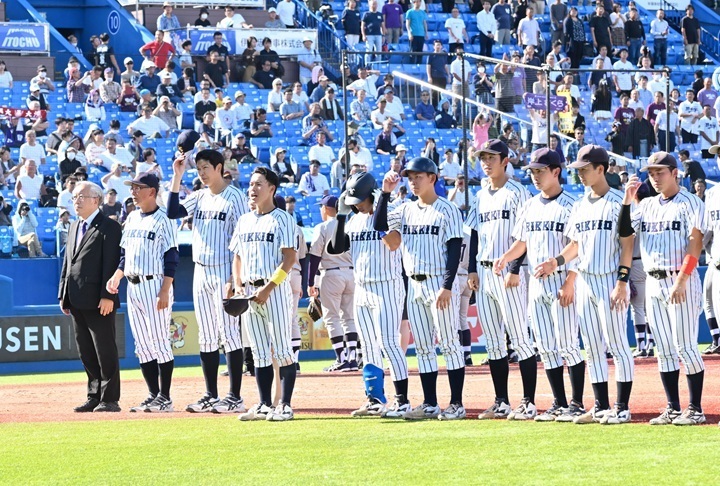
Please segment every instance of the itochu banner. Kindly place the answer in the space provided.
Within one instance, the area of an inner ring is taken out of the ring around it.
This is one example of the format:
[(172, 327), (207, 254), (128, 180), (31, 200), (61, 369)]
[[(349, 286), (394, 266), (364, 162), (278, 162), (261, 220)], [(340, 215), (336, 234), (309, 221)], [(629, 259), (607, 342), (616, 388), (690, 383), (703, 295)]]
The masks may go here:
[(42, 23), (24, 23), (10, 22), (8, 23), (0, 23), (0, 52), (36, 52), (47, 53), (50, 49), (48, 24)]
[(262, 40), (266, 37), (272, 39), (272, 48), (281, 56), (296, 56), (304, 52), (303, 39), (308, 38), (313, 39), (313, 48), (317, 50), (317, 30), (287, 29), (267, 29), (263, 28), (241, 29), (198, 28), (191, 27), (173, 33), (173, 42), (178, 52), (182, 52), (181, 43), (188, 38), (192, 41), (192, 55), (205, 55), (208, 49), (214, 42), (214, 32), (221, 32), (223, 36), (223, 43), (228, 49), (230, 55), (239, 55), (246, 49), (248, 37), (254, 36), (258, 41), (258, 50), (262, 48)]

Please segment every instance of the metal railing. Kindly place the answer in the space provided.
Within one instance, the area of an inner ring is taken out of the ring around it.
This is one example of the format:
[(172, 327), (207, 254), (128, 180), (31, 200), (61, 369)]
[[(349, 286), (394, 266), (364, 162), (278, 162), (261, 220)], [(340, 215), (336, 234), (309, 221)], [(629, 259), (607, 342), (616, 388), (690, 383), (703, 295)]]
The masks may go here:
[(322, 58), (325, 72), (336, 78), (341, 76), (340, 62), (341, 58), (340, 53), (344, 50), (348, 49), (348, 45), (344, 38), (335, 29), (333, 25), (329, 25), (322, 16), (311, 11), (303, 1), (298, 0), (294, 0), (296, 7), (296, 19), (304, 28), (313, 29), (317, 29), (318, 39), (318, 51)]

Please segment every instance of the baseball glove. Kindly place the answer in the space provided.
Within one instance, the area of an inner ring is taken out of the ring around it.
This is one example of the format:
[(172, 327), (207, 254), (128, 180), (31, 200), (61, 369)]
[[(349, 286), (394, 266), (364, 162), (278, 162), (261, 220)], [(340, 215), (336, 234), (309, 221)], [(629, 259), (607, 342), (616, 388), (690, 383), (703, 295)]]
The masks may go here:
[(249, 306), (249, 302), (252, 298), (244, 295), (237, 295), (227, 299), (223, 299), (223, 306), (226, 313), (232, 316), (237, 317), (241, 315), (248, 310)]
[(308, 305), (307, 310), (308, 315), (314, 323), (322, 318), (322, 311), (320, 299), (317, 297), (311, 297)]

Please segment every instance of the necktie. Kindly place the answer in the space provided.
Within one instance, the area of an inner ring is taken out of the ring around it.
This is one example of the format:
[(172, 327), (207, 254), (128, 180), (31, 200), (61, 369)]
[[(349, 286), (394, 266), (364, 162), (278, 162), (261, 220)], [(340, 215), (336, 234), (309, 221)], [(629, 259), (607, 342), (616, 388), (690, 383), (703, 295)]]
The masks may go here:
[(88, 222), (84, 221), (81, 228), (80, 238), (81, 240), (84, 236), (87, 230), (87, 223)]

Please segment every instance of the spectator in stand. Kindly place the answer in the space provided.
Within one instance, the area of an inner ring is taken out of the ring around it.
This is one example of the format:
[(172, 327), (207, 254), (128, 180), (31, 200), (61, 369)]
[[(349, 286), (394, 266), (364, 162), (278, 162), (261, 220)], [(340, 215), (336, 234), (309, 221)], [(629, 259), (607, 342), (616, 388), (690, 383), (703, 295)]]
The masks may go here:
[(489, 129), (493, 122), (493, 117), (488, 110), (478, 113), (474, 120), (472, 128), (473, 132), (473, 146), (476, 150), (480, 150), (481, 146), (489, 139)]
[(153, 63), (148, 63), (146, 66), (146, 74), (141, 75), (138, 79), (137, 88), (139, 91), (146, 90), (150, 91), (151, 93), (155, 93), (158, 87), (161, 83), (159, 76), (156, 73), (156, 65)]
[(27, 247), (30, 259), (37, 257), (44, 258), (48, 256), (42, 250), (42, 245), (38, 237), (37, 232), (38, 222), (29, 205), (25, 200), (19, 201), (17, 212), (12, 216), (13, 227), (18, 243), (23, 246)]
[(90, 139), (87, 143), (85, 150), (85, 156), (89, 165), (103, 166), (102, 154), (105, 150), (104, 131), (100, 128), (95, 128), (90, 134)]
[(293, 100), (293, 91), (290, 87), (284, 90), (284, 100), (280, 107), (280, 112), (283, 120), (287, 121), (290, 120), (302, 118), (304, 116), (304, 112), (302, 106), (298, 103)]
[(308, 150), (308, 158), (311, 160), (318, 160), (323, 167), (328, 167), (337, 160), (333, 149), (326, 144), (327, 139), (325, 133), (319, 131), (316, 135), (316, 143)]
[(594, 47), (598, 53), (601, 46), (605, 46), (609, 53), (612, 49), (612, 37), (611, 26), (609, 18), (605, 13), (605, 9), (602, 3), (598, 3), (595, 9), (595, 13), (591, 16), (589, 24)]
[(162, 138), (167, 137), (170, 127), (158, 117), (153, 115), (153, 108), (147, 105), (142, 108), (142, 116), (128, 125), (127, 130), (129, 135), (138, 129), (152, 138)]
[(90, 92), (85, 104), (85, 119), (89, 121), (97, 122), (105, 120), (106, 114), (103, 100), (101, 98), (99, 90), (93, 88)]
[(280, 111), (280, 107), (283, 102), (282, 79), (276, 78), (272, 84), (272, 89), (269, 91), (267, 99), (267, 111), (271, 113)]
[(694, 15), (694, 8), (691, 4), (685, 8), (686, 16), (681, 19), (681, 31), (683, 38), (685, 54), (685, 64), (696, 65), (697, 63), (699, 51), (699, 47), (702, 43), (701, 38), (701, 26), (699, 20)]
[(192, 99), (197, 91), (196, 87), (196, 83), (194, 77), (194, 70), (189, 67), (185, 67), (183, 71), (182, 77), (178, 79), (177, 86), (180, 96), (184, 99), (186, 94)]
[(613, 3), (611, 7), (609, 17), (611, 29), (611, 41), (614, 46), (626, 46), (625, 25), (627, 19), (626, 15), (622, 13), (620, 4)]
[(120, 222), (123, 208), (122, 205), (118, 200), (118, 194), (116, 190), (112, 188), (105, 190), (104, 203), (100, 207), (100, 211), (103, 215)]
[(131, 85), (136, 86), (138, 82), (139, 78), (141, 74), (133, 69), (134, 65), (134, 61), (129, 57), (124, 58), (124, 65), (126, 70), (120, 73), (121, 82), (127, 80)]
[[(442, 89), (446, 89), (450, 73), (450, 69), (448, 63), (448, 57), (444, 54), (442, 40), (436, 39), (433, 43), (433, 55), (428, 55), (426, 62), (426, 69), (428, 81), (432, 85)], [(432, 96), (432, 105), (436, 106), (440, 98), (440, 94), (433, 89)]]
[(372, 62), (381, 59), (375, 56), (371, 52), (382, 52), (383, 36), (385, 34), (383, 26), (384, 22), (383, 14), (378, 11), (378, 4), (377, 0), (369, 0), (369, 10), (362, 15), (361, 22), (361, 33), (366, 45), (366, 51), (365, 64), (368, 65)]
[(369, 97), (373, 100), (378, 99), (378, 91), (376, 85), (378, 77), (379, 71), (371, 70), (364, 66), (360, 66), (358, 70), (359, 79), (347, 86), (348, 90), (355, 92), (360, 89), (364, 89)]
[(457, 7), (453, 7), (450, 17), (446, 20), (444, 25), (446, 30), (448, 31), (448, 37), (449, 41), (448, 52), (453, 53), (459, 50), (464, 50), (464, 44), (466, 40), (469, 44), (469, 39), (465, 24), (463, 20), (460, 16), (459, 10)]
[(70, 146), (65, 152), (65, 158), (61, 160), (59, 166), (61, 177), (61, 181), (67, 181), (77, 169), (83, 165), (76, 159), (78, 151), (75, 147)]
[(200, 27), (210, 27), (212, 23), (208, 20), (209, 14), (208, 8), (204, 7), (200, 9), (198, 17), (195, 21), (193, 25)]
[(104, 175), (101, 179), (102, 186), (107, 190), (115, 190), (120, 200), (123, 200), (131, 196), (129, 186), (124, 183), (127, 181), (131, 181), (134, 176), (130, 173), (130, 169), (125, 167), (121, 163), (117, 162), (112, 165), (111, 170), (108, 174)]
[[(470, 97), (469, 90), (470, 83), (472, 76), (472, 67), (466, 58), (462, 57), (464, 47), (460, 46), (456, 49), (457, 57), (450, 65), (450, 71), (452, 78), (452, 92), (462, 96)], [(453, 98), (453, 113), (456, 120), (461, 120), (462, 115), (461, 110), (461, 100), (458, 98)]]
[(341, 15), (341, 20), (343, 28), (345, 32), (345, 39), (348, 45), (348, 50), (355, 51), (358, 43), (359, 43), (362, 31), (361, 30), (361, 19), (356, 0), (348, 0), (347, 6), (343, 11)]
[(567, 165), (576, 161), (579, 149), (586, 145), (584, 138), (585, 131), (585, 127), (576, 128), (574, 133), (575, 139), (566, 145), (565, 150), (565, 156)]
[(640, 56), (640, 47), (646, 44), (646, 36), (643, 24), (639, 19), (638, 11), (634, 8), (630, 8), (627, 21), (625, 21), (624, 26), (626, 41), (629, 51), (628, 61), (636, 66)]
[(56, 116), (55, 123), (56, 129), (48, 135), (45, 145), (45, 152), (56, 156), (57, 150), (59, 146), (62, 141), (62, 135), (67, 129), (67, 124), (66, 119), (62, 116)]
[(145, 148), (142, 146), (145, 133), (139, 130), (137, 130), (132, 133), (131, 140), (127, 148), (133, 159), (136, 163), (145, 161), (144, 154)]
[(113, 80), (113, 74), (114, 72), (112, 68), (105, 68), (105, 79), (100, 86), (99, 93), (101, 98), (104, 103), (118, 103), (118, 101), (122, 92), (122, 86)]
[(375, 148), (377, 153), (383, 155), (395, 154), (396, 145), (398, 145), (397, 138), (393, 132), (394, 123), (390, 120), (386, 120), (383, 124), (383, 131), (377, 135), (375, 142)]
[[(42, 98), (50, 92), (55, 92), (55, 87), (52, 81), (52, 78), (47, 76), (47, 68), (43, 65), (39, 65), (37, 69), (37, 75), (30, 80), (30, 84), (31, 86), (35, 85), (43, 96)], [(31, 92), (36, 91), (31, 89)]]
[(13, 89), (13, 77), (11, 73), (6, 70), (6, 64), (4, 60), (0, 60), (0, 88), (9, 89)]
[(276, 29), (285, 29), (285, 23), (278, 17), (277, 10), (272, 7), (267, 10), (268, 14), (269, 20), (265, 22), (265, 28)]
[[(289, 195), (285, 197), (286, 210), (295, 220), (297, 225), (301, 227), (303, 226), (302, 218), (300, 214), (295, 211), (296, 207), (296, 199), (293, 195)], [(281, 177), (281, 185), (283, 183)]]
[(157, 106), (157, 98), (153, 97), (153, 94), (148, 89), (144, 89), (139, 92), (140, 96), (140, 105), (138, 108), (137, 116), (142, 116), (143, 107), (148, 106), (154, 110)]
[(155, 94), (157, 98), (163, 97), (168, 97), (172, 103), (177, 104), (183, 101), (179, 88), (172, 82), (172, 77), (170, 73), (164, 73), (161, 77), (161, 84), (157, 88)]
[(21, 164), (27, 163), (29, 160), (33, 160), (43, 165), (46, 163), (46, 155), (44, 147), (39, 143), (37, 141), (37, 135), (35, 130), (27, 130), (25, 137), (25, 142), (20, 147), (19, 156), (19, 160)]
[[(507, 61), (506, 55), (503, 58), (504, 62), (496, 66), (494, 74), (495, 80), (495, 109), (501, 112), (510, 114), (514, 112), (514, 101), (515, 95), (514, 80), (515, 72), (517, 69), (517, 62), (520, 56), (513, 56), (513, 62), (512, 67)], [(497, 117), (497, 122), (498, 128), (501, 124), (501, 117)], [(519, 94), (523, 95), (524, 90)]]
[[(522, 61), (523, 64), (527, 64), (533, 66), (540, 67), (542, 63), (539, 57), (535, 56), (536, 50), (535, 46), (529, 45), (524, 48), (524, 55)], [(533, 88), (532, 87), (537, 78), (538, 70), (529, 68), (526, 71), (524, 68), (520, 68), (524, 76), (524, 85), (522, 93), (528, 92), (527, 87)], [(517, 83), (515, 87), (516, 91), (515, 105), (522, 103), (522, 96), (518, 96), (518, 87)], [(523, 76), (518, 74), (518, 69), (515, 70), (516, 74), (515, 78), (519, 81)]]
[(138, 108), (141, 98), (136, 88), (131, 84), (129, 80), (125, 79), (122, 82), (122, 92), (117, 102), (121, 112), (136, 112)]
[(633, 64), (628, 61), (628, 52), (625, 47), (621, 47), (619, 51), (620, 59), (613, 64), (613, 67), (616, 71), (612, 73), (612, 75), (616, 91), (621, 96), (624, 94), (629, 96), (634, 86), (632, 73), (628, 72), (635, 69)]
[(158, 98), (160, 101), (158, 105), (153, 111), (153, 115), (160, 119), (168, 126), (170, 130), (178, 130), (178, 117), (182, 114), (175, 106), (171, 98), (167, 96), (162, 96)]
[(695, 71), (695, 77), (691, 86), (693, 90), (696, 94), (700, 92), (699, 91), (703, 89), (704, 85), (704, 75), (703, 71), (700, 69)]
[(694, 185), (697, 180), (705, 180), (706, 175), (700, 163), (691, 159), (689, 151), (685, 150), (680, 150), (678, 153), (678, 158), (682, 165), (684, 173), (683, 178), (687, 178), (690, 179), (690, 191), (694, 193)]
[[(635, 110), (629, 107), (629, 96), (623, 93), (620, 98), (621, 104), (615, 111), (614, 116), (615, 121), (620, 122), (620, 133), (623, 141), (622, 144), (624, 147), (630, 144), (627, 138), (628, 127), (635, 116)], [(622, 155), (622, 152), (618, 152), (619, 155)]]
[(697, 179), (693, 185), (692, 189), (698, 198), (705, 202), (705, 197), (707, 185), (706, 180), (702, 179)]
[(336, 97), (334, 88), (328, 86), (324, 97), (319, 101), (322, 113), (321, 116), (326, 120), (344, 120), (344, 115), (340, 103)]
[(193, 79), (195, 78), (195, 64), (192, 58), (192, 43), (189, 39), (182, 42), (181, 46), (182, 50), (178, 57), (178, 62), (180, 63), (180, 67), (183, 73), (185, 73), (189, 68), (190, 72), (189, 76)]
[(521, 20), (518, 24), (517, 30), (518, 42), (524, 49), (528, 46), (532, 46), (536, 48), (540, 44), (541, 36), (541, 30), (538, 22), (534, 17), (534, 9), (531, 7), (527, 7), (526, 12), (526, 17)]
[(318, 85), (311, 93), (309, 97), (309, 101), (315, 103), (319, 103), (321, 99), (325, 96), (325, 92), (328, 87), (329, 83), (329, 78), (326, 76), (321, 76), (318, 80)]
[(50, 110), (50, 106), (47, 102), (46, 96), (41, 91), (37, 84), (31, 83), (29, 87), (29, 94), (26, 100), (26, 104), (29, 109), (31, 104), (35, 101), (39, 102), (41, 110)]
[(86, 78), (84, 82), (86, 84), (89, 86), (90, 90), (95, 89), (99, 89), (103, 81), (103, 68), (99, 66), (94, 66), (90, 72), (89, 70), (89, 78)]
[[(667, 108), (662, 110), (657, 113), (656, 122), (654, 128), (657, 141), (660, 149), (669, 152), (674, 152), (676, 147), (676, 142), (677, 138), (680, 134), (680, 129), (674, 103), (669, 100), (667, 104)], [(668, 124), (668, 111), (670, 112)]]
[(90, 60), (94, 59), (95, 55), (95, 51), (96, 49), (100, 44), (101, 43), (97, 35), (92, 35), (89, 40), (90, 40), (90, 45), (91, 49), (85, 54), (85, 58)]
[(139, 52), (147, 62), (151, 62), (156, 66), (165, 66), (168, 60), (172, 59), (176, 52), (171, 43), (164, 41), (164, 30), (157, 30), (155, 33), (155, 39), (139, 48)]
[[(502, 17), (506, 14), (502, 5), (495, 10), (496, 13), (491, 12), (489, 0), (483, 0), (483, 8), (476, 14), (476, 21), (479, 32), (480, 54), (482, 56), (492, 57), (492, 47), (496, 38), (500, 32), (499, 28), (500, 22), (497, 17), (498, 13)], [(507, 20), (509, 24), (509, 19), (505, 19)]]
[(255, 85), (262, 89), (272, 89), (273, 82), (276, 78), (275, 74), (271, 71), (271, 62), (267, 59), (262, 65), (260, 70), (257, 71), (250, 82)]
[(551, 44), (552, 44), (563, 39), (563, 23), (568, 14), (568, 6), (560, 0), (556, 0), (550, 7), (550, 19), (551, 23), (550, 27), (551, 35)]
[(435, 164), (439, 166), (440, 156), (437, 147), (437, 143), (433, 137), (428, 137), (425, 142), (425, 144), (421, 152), (421, 156), (426, 157), (432, 160)]
[(57, 207), (68, 211), (70, 215), (74, 218), (77, 216), (73, 205), (72, 196), (77, 180), (76, 176), (68, 176), (63, 183), (64, 188), (58, 195), (57, 203)]
[[(511, 32), (513, 20), (512, 17), (512, 7), (507, 0), (499, 0), (496, 4), (492, 6), (491, 11), (496, 21), (495, 28), (490, 30), (492, 32), (496, 32), (496, 36), (494, 39), (501, 45), (509, 45), (511, 42)], [(483, 32), (487, 32), (486, 28), (480, 29), (480, 23), (478, 19), (478, 27), (481, 33)], [(481, 41), (481, 49), (482, 47), (482, 39)]]
[(252, 29), (253, 25), (247, 23), (242, 15), (238, 13), (235, 13), (235, 9), (234, 6), (229, 5), (224, 8), (225, 17), (222, 20), (218, 22), (217, 27), (228, 28), (233, 28), (237, 29), (241, 28), (246, 29)]
[(450, 102), (446, 99), (441, 101), (441, 109), (436, 113), (434, 118), (435, 124), (435, 128), (440, 129), (452, 129), (457, 128), (458, 124), (457, 120), (452, 115), (449, 111), (450, 107)]
[(229, 74), (225, 63), (221, 62), (217, 51), (212, 51), (210, 54), (210, 62), (206, 65), (204, 74), (203, 75), (203, 79), (210, 81), (212, 88), (225, 88), (229, 83)]
[(101, 43), (95, 50), (95, 56), (94, 60), (95, 66), (99, 66), (104, 70), (108, 68), (115, 68), (118, 73), (121, 71), (117, 62), (113, 47), (109, 46), (110, 36), (108, 33), (103, 33), (99, 38)]
[(691, 89), (686, 90), (686, 100), (680, 103), (678, 107), (678, 115), (680, 119), (681, 136), (683, 143), (697, 143), (699, 130), (700, 127), (699, 122), (703, 115), (703, 107), (695, 99), (695, 92)]
[(665, 13), (663, 9), (658, 9), (656, 12), (656, 19), (653, 20), (650, 25), (650, 33), (654, 39), (653, 50), (654, 48), (654, 65), (658, 66), (667, 64), (667, 39), (669, 32), (669, 25), (665, 19)]
[(302, 122), (303, 130), (302, 136), (308, 145), (314, 145), (316, 142), (316, 136), (317, 132), (322, 132), (326, 134), (328, 140), (332, 141), (333, 137), (323, 119), (321, 115), (321, 108), (319, 104), (313, 103), (311, 106), (310, 114), (305, 117)]
[(563, 24), (565, 49), (571, 61), (571, 68), (575, 69), (579, 68), (581, 62), (584, 56), (584, 50), (586, 42), (585, 31), (585, 27), (582, 21), (578, 16), (578, 12), (577, 7), (570, 7), (568, 15)]
[(39, 200), (41, 196), (46, 194), (46, 189), (43, 177), (38, 171), (37, 164), (35, 160), (30, 159), (24, 162), (20, 162), (20, 174), (16, 179), (14, 194), (17, 199), (30, 199)]
[(278, 17), (282, 20), (286, 28), (295, 28), (295, 18), (294, 18), (296, 10), (295, 4), (293, 0), (282, 0), (277, 2), (276, 8)]
[(664, 100), (664, 96), (662, 92), (656, 91), (654, 97), (653, 102), (647, 106), (646, 111), (646, 117), (651, 124), (655, 125), (656, 119), (658, 113), (666, 108)]
[(230, 57), (228, 48), (223, 44), (223, 34), (220, 32), (215, 32), (213, 36), (213, 42), (208, 48), (206, 54), (206, 61), (212, 62), (211, 58), (211, 54), (214, 52), (218, 54), (217, 62), (224, 64), (226, 68), (226, 72), (229, 72), (231, 68), (230, 61)]
[(644, 103), (640, 100), (640, 97), (638, 89), (633, 89), (630, 94), (630, 100), (628, 106), (634, 110), (638, 108), (642, 108), (644, 112), (645, 107)]
[(369, 104), (366, 100), (366, 92), (363, 88), (356, 91), (357, 99), (353, 100), (350, 105), (350, 112), (354, 120), (364, 125), (370, 118), (371, 112), (371, 108)]
[(261, 137), (269, 138), (273, 137), (273, 134), (270, 123), (266, 121), (266, 110), (262, 108), (258, 108), (256, 112), (256, 118), (252, 121), (250, 133), (252, 137), (256, 138)]
[(648, 76), (642, 75), (639, 80), (637, 89), (638, 97), (644, 108), (647, 108), (653, 101), (653, 93), (647, 88), (648, 84)]
[(611, 120), (613, 117), (611, 113), (612, 100), (612, 96), (606, 79), (602, 79), (599, 83), (597, 88), (592, 95), (591, 113), (596, 121)]
[(407, 118), (404, 112), (404, 107), (400, 99), (394, 95), (394, 88), (387, 86), (384, 91), (385, 93), (384, 97), (387, 102), (385, 111), (389, 117), (398, 122), (403, 121)]
[[(425, 40), (428, 31), (427, 20), (427, 15), (425, 11), (421, 9), (421, 0), (413, 0), (413, 8), (406, 12), (406, 27), (411, 45), (411, 52), (423, 52)], [(419, 64), (422, 60), (422, 54), (411, 57), (410, 61), (414, 64)], [(377, 4), (376, 0), (371, 0), (371, 6), (373, 1)]]
[(234, 131), (244, 128), (245, 123), (249, 128), (249, 121), (253, 119), (254, 115), (253, 107), (246, 103), (245, 102), (246, 95), (241, 91), (237, 91), (234, 96), (235, 102), (232, 107), (232, 109), (235, 113), (236, 124), (234, 130)]
[(710, 154), (709, 149), (711, 146), (720, 144), (720, 133), (718, 121), (711, 113), (711, 108), (708, 104), (703, 107), (703, 114), (698, 123), (698, 128), (700, 144), (700, 147), (703, 159), (709, 159), (714, 158), (714, 154)]
[(320, 196), (329, 194), (330, 186), (326, 177), (319, 173), (320, 166), (320, 162), (316, 160), (310, 160), (309, 172), (302, 175), (298, 187), (298, 192), (304, 196)]
[(260, 69), (263, 63), (269, 60), (271, 63), (271, 69), (275, 77), (282, 77), (285, 72), (284, 68), (280, 60), (280, 56), (276, 51), (272, 49), (272, 40), (267, 37), (263, 39), (263, 49), (258, 52), (256, 59), (256, 68)]
[(279, 147), (275, 149), (274, 158), (271, 165), (272, 170), (277, 174), (281, 183), (294, 184), (297, 179), (290, 162), (287, 158), (287, 150)]
[(404, 13), (401, 6), (393, 0), (389, 0), (382, 6), (383, 24), (383, 29), (385, 33), (385, 42), (388, 44), (397, 44), (402, 34), (403, 15)]
[(163, 2), (163, 13), (157, 18), (156, 25), (156, 29), (164, 31), (177, 30), (181, 29), (180, 23), (176, 15), (173, 14), (173, 7), (172, 3), (168, 2)]
[(435, 120), (435, 109), (433, 105), (430, 101), (430, 92), (424, 89), (421, 93), (421, 98), (420, 102), (416, 105), (415, 110), (415, 116), (417, 120)]
[(312, 80), (312, 72), (314, 68), (320, 66), (323, 61), (315, 49), (312, 48), (313, 42), (312, 38), (306, 36), (303, 40), (303, 49), (297, 58), (299, 66), (299, 78), (303, 86), (307, 86)]
[(711, 115), (715, 117), (718, 113), (716, 105), (718, 105), (719, 93), (713, 88), (713, 84), (712, 79), (708, 77), (704, 79), (704, 87), (697, 94), (697, 101), (703, 106), (709, 105), (711, 108)]
[(371, 172), (373, 168), (373, 159), (372, 155), (368, 149), (361, 146), (355, 138), (349, 138), (347, 146), (348, 148), (347, 153), (343, 147), (339, 152), (338, 157), (339, 161), (344, 161), (344, 155), (349, 154), (351, 165), (358, 165), (363, 168), (364, 171)]
[(12, 159), (10, 149), (6, 146), (2, 146), (0, 149), (0, 189), (7, 189), (15, 183), (15, 178), (22, 166), (18, 164), (16, 165)]

